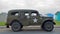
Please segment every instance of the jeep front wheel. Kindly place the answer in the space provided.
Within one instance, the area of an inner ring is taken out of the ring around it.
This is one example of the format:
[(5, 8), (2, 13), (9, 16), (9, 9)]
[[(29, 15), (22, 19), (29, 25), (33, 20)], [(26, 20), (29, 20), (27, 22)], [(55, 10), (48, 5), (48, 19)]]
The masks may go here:
[(15, 21), (14, 21), (11, 26), (11, 29), (15, 32), (17, 32), (21, 30), (21, 24), (19, 22)]
[(44, 23), (42, 26), (42, 29), (46, 31), (50, 32), (54, 29), (54, 25), (53, 22), (49, 21), (45, 22)]

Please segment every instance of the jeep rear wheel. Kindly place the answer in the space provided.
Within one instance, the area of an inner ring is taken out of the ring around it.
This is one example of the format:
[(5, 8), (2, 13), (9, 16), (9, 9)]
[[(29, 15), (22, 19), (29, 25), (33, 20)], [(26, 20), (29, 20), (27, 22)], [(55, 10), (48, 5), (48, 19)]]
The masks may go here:
[(53, 22), (49, 21), (45, 22), (42, 26), (42, 29), (46, 31), (50, 32), (54, 29), (54, 25)]
[(11, 26), (11, 29), (15, 32), (17, 32), (21, 30), (21, 24), (19, 22), (15, 21), (14, 21)]

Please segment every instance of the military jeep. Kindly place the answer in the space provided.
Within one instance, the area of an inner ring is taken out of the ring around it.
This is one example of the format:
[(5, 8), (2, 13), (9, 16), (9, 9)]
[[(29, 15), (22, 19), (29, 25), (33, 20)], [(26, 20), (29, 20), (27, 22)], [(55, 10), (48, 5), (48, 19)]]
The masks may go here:
[(29, 10), (23, 9), (19, 9), (21, 10), (9, 10), (8, 14), (7, 19), (6, 27), (9, 28), (10, 25), (11, 27), (11, 29), (15, 32), (21, 31), (21, 30), (23, 27), (24, 26), (36, 25), (40, 25), (43, 30), (46, 31), (51, 32), (54, 28), (55, 23), (52, 17), (42, 16), (41, 16), (37, 10), (31, 10), (27, 9)]

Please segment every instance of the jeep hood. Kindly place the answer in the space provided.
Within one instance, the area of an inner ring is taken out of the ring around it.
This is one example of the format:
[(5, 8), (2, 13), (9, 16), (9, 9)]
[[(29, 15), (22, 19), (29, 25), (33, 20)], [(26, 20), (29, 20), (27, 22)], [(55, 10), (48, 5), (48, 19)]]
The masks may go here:
[(46, 15), (40, 15), (42, 18), (47, 19), (53, 19), (53, 17), (50, 17)]

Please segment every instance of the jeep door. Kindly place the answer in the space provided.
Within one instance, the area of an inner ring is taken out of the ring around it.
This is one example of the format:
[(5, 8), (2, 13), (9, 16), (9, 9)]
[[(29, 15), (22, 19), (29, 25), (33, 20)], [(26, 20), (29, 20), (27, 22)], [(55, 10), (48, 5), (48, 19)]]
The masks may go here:
[(39, 16), (37, 12), (31, 12), (30, 17), (30, 25), (39, 25), (40, 24), (39, 21)]
[(30, 19), (29, 15), (31, 15), (27, 12), (23, 12), (21, 16), (21, 20), (23, 25), (29, 25), (29, 17)]

